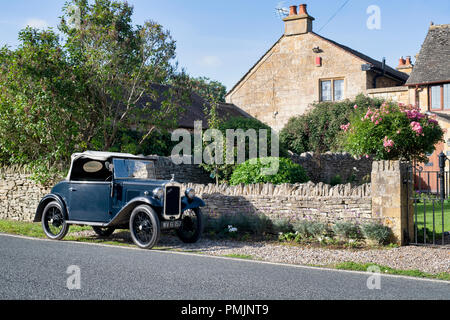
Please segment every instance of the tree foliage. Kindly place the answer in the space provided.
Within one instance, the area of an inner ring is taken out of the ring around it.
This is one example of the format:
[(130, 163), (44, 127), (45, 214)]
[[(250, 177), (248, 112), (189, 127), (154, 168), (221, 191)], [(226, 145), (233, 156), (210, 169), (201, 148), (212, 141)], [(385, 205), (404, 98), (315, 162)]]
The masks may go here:
[(349, 120), (354, 112), (354, 106), (357, 105), (361, 108), (366, 108), (370, 106), (376, 108), (380, 106), (382, 101), (359, 95), (354, 101), (347, 100), (335, 103), (329, 102), (324, 102), (313, 104), (309, 110), (304, 114), (296, 117), (292, 117), (280, 133), (280, 143), (290, 150), (298, 154), (309, 151), (323, 153), (329, 151), (338, 151), (342, 150), (339, 135), (341, 125), (348, 123)]
[[(167, 84), (173, 75), (175, 70), (172, 62), (175, 57), (176, 45), (169, 32), (156, 22), (147, 21), (142, 25), (133, 26), (132, 21), (133, 8), (125, 2), (109, 0), (97, 0), (92, 3), (86, 0), (73, 0), (65, 4), (59, 28), (67, 38), (65, 45), (71, 64), (76, 66), (80, 81), (84, 84), (93, 106), (91, 116), (92, 122), (86, 133), (88, 141), (100, 133), (103, 139), (103, 149), (108, 150), (113, 146), (119, 131), (133, 126), (139, 131), (147, 133), (141, 139), (141, 143), (156, 129), (161, 127), (170, 128), (175, 126), (179, 103), (172, 98), (182, 96), (181, 92), (173, 92), (175, 87), (168, 87), (162, 92), (152, 85), (157, 84)], [(152, 102), (157, 101), (161, 108), (152, 108)], [(67, 21), (75, 21), (79, 19), (77, 23), (70, 23)]]
[(60, 43), (57, 35), (50, 30), (40, 32), (30, 28), (26, 28), (19, 33), (20, 44), (15, 51), (4, 46), (0, 51), (0, 148), (5, 158), (2, 162), (17, 163), (27, 163), (45, 161), (55, 162), (60, 159), (68, 159), (72, 150), (79, 148), (82, 142), (79, 132), (87, 125), (87, 120), (84, 116), (86, 109), (86, 98), (82, 87), (74, 78), (74, 68), (67, 61), (67, 56)]
[(142, 25), (133, 25), (132, 20), (133, 8), (125, 2), (113, 0), (71, 0), (64, 5), (58, 34), (50, 29), (41, 31), (27, 27), (19, 33), (19, 46), (13, 50), (7, 47), (0, 48), (0, 160), (4, 163), (17, 163), (35, 166), (48, 167), (48, 163), (67, 162), (73, 152), (89, 149), (131, 151), (154, 151), (167, 153), (164, 144), (152, 149), (149, 143), (151, 137), (165, 137), (170, 129), (176, 127), (177, 115), (189, 94), (182, 88), (169, 85), (176, 72), (175, 53), (176, 45), (169, 32), (156, 22), (147, 21)]

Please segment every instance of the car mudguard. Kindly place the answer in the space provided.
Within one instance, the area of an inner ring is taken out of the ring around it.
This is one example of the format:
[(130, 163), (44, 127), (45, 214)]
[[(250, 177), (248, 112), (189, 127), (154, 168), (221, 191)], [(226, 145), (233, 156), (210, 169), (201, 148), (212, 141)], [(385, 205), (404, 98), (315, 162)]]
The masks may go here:
[(109, 227), (111, 226), (120, 225), (128, 222), (129, 218), (130, 215), (133, 210), (133, 209), (142, 204), (146, 204), (150, 206), (155, 208), (162, 207), (162, 205), (160, 201), (156, 199), (152, 198), (142, 197), (136, 197), (131, 200), (124, 206), (122, 208), (108, 224), (107, 226)]
[(189, 210), (187, 209), (192, 209), (205, 206), (205, 203), (201, 198), (195, 197), (191, 200), (190, 200), (185, 196), (183, 196), (181, 202), (182, 200), (182, 211)]
[(57, 201), (61, 206), (63, 210), (63, 214), (67, 220), (68, 215), (67, 214), (67, 209), (64, 201), (61, 196), (60, 196), (56, 194), (48, 194), (42, 198), (36, 210), (35, 216), (33, 222), (40, 222), (42, 218), (42, 214), (44, 209), (47, 205), (49, 203), (53, 201)]

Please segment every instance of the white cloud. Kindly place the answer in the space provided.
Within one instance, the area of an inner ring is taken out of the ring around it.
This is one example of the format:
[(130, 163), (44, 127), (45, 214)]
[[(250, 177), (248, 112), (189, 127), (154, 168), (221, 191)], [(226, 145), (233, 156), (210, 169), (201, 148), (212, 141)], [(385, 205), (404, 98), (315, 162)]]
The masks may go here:
[(218, 67), (222, 65), (222, 62), (220, 58), (216, 56), (204, 56), (197, 62), (201, 65), (207, 67)]
[(46, 21), (42, 19), (35, 18), (31, 18), (27, 20), (25, 25), (28, 26), (33, 27), (31, 28), (43, 29), (47, 28), (49, 26), (47, 22), (48, 21)]

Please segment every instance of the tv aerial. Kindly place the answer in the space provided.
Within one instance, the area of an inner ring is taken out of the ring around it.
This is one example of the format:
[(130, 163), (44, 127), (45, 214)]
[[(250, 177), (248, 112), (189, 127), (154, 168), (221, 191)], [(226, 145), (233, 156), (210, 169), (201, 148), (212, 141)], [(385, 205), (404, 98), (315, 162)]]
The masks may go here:
[(284, 7), (285, 1), (282, 1), (278, 3), (275, 9), (275, 12), (278, 17), (278, 18), (282, 19), (288, 16), (289, 14), (289, 9), (286, 7)]

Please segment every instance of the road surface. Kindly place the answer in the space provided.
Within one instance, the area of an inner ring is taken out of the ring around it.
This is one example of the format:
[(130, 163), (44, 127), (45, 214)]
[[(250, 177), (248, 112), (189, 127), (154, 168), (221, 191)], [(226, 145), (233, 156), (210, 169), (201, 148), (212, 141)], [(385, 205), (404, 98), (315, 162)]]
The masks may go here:
[[(0, 299), (45, 299), (83, 300), (102, 299), (190, 300), (297, 300), (336, 299), (450, 299), (450, 282), (381, 275), (378, 282), (372, 273), (351, 272), (215, 257), (197, 254), (188, 254), (60, 241), (53, 241), (4, 235), (0, 235)], [(367, 285), (370, 276), (372, 286), (376, 289), (369, 289)]]

